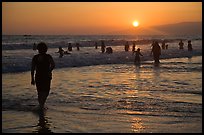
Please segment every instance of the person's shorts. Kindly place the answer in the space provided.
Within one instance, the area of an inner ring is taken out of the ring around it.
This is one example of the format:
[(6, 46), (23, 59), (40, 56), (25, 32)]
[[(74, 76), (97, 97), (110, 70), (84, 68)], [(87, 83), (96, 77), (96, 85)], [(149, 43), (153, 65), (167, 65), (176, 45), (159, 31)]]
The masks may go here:
[(39, 92), (49, 92), (50, 90), (50, 88), (51, 80), (49, 79), (45, 80), (36, 80), (36, 85), (38, 93)]

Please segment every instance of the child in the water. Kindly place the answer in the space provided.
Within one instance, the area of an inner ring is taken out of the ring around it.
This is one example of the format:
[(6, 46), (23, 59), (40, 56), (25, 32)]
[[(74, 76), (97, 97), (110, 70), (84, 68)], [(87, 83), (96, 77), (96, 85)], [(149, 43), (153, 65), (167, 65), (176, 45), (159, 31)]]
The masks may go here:
[(144, 56), (140, 53), (140, 48), (138, 48), (137, 51), (133, 52), (135, 53), (135, 58), (134, 63), (136, 64), (140, 64), (140, 56)]

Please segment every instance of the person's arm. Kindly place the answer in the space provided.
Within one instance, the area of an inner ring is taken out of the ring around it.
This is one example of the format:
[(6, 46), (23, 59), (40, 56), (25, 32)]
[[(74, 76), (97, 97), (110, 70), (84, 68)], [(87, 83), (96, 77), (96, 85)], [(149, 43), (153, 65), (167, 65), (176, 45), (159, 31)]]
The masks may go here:
[(150, 53), (151, 56), (153, 52), (153, 48), (154, 48), (153, 46)]
[(55, 63), (51, 55), (50, 56), (50, 70), (52, 71), (55, 67)]
[(34, 58), (33, 56), (31, 67), (31, 84), (34, 85), (35, 85), (35, 81), (34, 77), (35, 65)]
[(136, 54), (135, 53), (135, 51), (133, 51), (132, 55)]
[(159, 55), (161, 55), (161, 48), (159, 46)]
[(139, 54), (142, 56), (143, 56), (141, 53)]

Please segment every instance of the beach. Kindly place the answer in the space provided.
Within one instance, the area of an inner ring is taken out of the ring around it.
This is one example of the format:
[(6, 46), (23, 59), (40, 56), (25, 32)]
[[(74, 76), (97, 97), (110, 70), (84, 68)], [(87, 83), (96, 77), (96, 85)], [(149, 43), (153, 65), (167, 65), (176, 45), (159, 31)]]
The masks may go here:
[(29, 133), (34, 132), (75, 133), (139, 133), (202, 133), (202, 56), (197, 57), (168, 59), (162, 60), (160, 65), (156, 68), (150, 61), (138, 67), (132, 64), (116, 64), (66, 68), (57, 69), (53, 71), (53, 78), (51, 86), (51, 91), (46, 104), (47, 109), (43, 117), (39, 117), (34, 108), (38, 106), (35, 87), (30, 85), (30, 72), (2, 74), (2, 92), (3, 96), (2, 103), (2, 132), (7, 133)]
[[(2, 49), (2, 133), (47, 133), (51, 132), (56, 133), (202, 133), (202, 39), (198, 36), (191, 37), (189, 36), (173, 37), (165, 36), (144, 36), (139, 37), (129, 36), (30, 36), (29, 38), (21, 36), (3, 36)], [(32, 57), (39, 53), (32, 49), (33, 43), (43, 39), (48, 45), (48, 52), (54, 59), (56, 66), (52, 74), (51, 90), (46, 103), (46, 109), (42, 112), (38, 110), (37, 92), (35, 86), (31, 85), (31, 76), (30, 69)], [(160, 62), (159, 66), (154, 64), (152, 55), (150, 55), (151, 49), (151, 42), (157, 39), (168, 39), (168, 49), (162, 50)], [(140, 48), (142, 53), (140, 65), (134, 65), (134, 56), (131, 50), (133, 41), (137, 41), (136, 48)], [(60, 58), (57, 52), (60, 44), (65, 51), (67, 48), (65, 39), (73, 42), (73, 49), (70, 53)], [(106, 47), (112, 47), (113, 54), (101, 53), (100, 42), (104, 39)], [(186, 42), (190, 38), (192, 39), (193, 51), (188, 51)], [(178, 50), (178, 42), (181, 38), (184, 42), (184, 50)], [(127, 40), (130, 44), (130, 48), (128, 52), (124, 52), (124, 44)], [(80, 43), (80, 49), (78, 52), (73, 41)], [(98, 50), (94, 46), (95, 41), (99, 43)]]
[(5, 2), (2, 5), (2, 118), (2, 133), (202, 133), (202, 50), (203, 46), (202, 39), (202, 2), (121, 2), (31, 2)]

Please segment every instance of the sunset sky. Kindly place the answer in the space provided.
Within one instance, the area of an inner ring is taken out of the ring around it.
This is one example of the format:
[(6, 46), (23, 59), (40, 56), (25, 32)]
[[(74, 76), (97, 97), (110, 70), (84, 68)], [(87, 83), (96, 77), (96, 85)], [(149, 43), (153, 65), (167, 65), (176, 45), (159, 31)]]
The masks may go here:
[(3, 34), (68, 34), (106, 34), (111, 32), (123, 30), (128, 29), (135, 29), (132, 24), (135, 19), (139, 22), (139, 27), (146, 27), (158, 25), (169, 24), (183, 22), (202, 22), (202, 2), (2, 2), (2, 30)]

